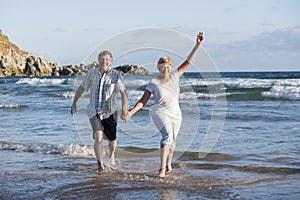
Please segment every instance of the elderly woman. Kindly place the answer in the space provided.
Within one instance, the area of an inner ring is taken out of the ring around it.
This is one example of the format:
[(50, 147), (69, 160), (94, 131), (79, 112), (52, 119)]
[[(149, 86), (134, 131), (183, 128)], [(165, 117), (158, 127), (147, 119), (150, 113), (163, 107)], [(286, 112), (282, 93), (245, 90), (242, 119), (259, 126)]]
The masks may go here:
[[(131, 116), (143, 107), (147, 103), (152, 93), (155, 101), (151, 111), (151, 116), (155, 125), (158, 129), (162, 135), (161, 144), (161, 152), (160, 154), (161, 164), (159, 172), (159, 177), (165, 177), (165, 173), (172, 170), (171, 164), (172, 160), (173, 152), (175, 148), (176, 140), (181, 124), (182, 118), (181, 111), (179, 105), (179, 95), (180, 91), (179, 84), (179, 78), (188, 68), (191, 64), (194, 59), (197, 52), (204, 38), (203, 32), (200, 32), (197, 36), (196, 43), (194, 47), (187, 58), (176, 70), (172, 71), (174, 63), (172, 59), (168, 57), (161, 57), (158, 62), (157, 67), (160, 73), (157, 77), (151, 80), (146, 87), (143, 95), (141, 98), (130, 111), (129, 114)], [(126, 120), (129, 121), (128, 117)]]

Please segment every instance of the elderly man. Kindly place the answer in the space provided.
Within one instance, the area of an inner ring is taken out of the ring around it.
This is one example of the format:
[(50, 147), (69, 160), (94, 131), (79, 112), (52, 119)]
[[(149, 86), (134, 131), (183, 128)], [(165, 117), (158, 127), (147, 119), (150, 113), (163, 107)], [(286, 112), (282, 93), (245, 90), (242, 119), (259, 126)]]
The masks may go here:
[(127, 110), (128, 104), (128, 100), (122, 75), (116, 70), (110, 68), (113, 61), (112, 53), (108, 51), (102, 51), (98, 56), (99, 68), (89, 70), (86, 76), (77, 90), (74, 97), (71, 109), (72, 116), (76, 111), (76, 105), (83, 92), (90, 90), (90, 100), (88, 106), (88, 115), (93, 131), (94, 145), (94, 149), (98, 164), (98, 169), (100, 173), (104, 170), (103, 155), (103, 139), (107, 139), (109, 141), (110, 159), (110, 166), (115, 166), (114, 155), (117, 143), (116, 138), (117, 115), (116, 98), (117, 93), (120, 92), (122, 97), (122, 113), (121, 118), (126, 119), (129, 115)]

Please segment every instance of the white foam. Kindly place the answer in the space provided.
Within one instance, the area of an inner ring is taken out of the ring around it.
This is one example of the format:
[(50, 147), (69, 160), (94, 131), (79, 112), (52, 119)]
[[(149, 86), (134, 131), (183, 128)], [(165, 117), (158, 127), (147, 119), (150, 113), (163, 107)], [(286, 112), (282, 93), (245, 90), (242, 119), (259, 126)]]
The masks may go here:
[(93, 157), (95, 156), (93, 146), (91, 145), (72, 144), (70, 145), (69, 145), (67, 149), (63, 152), (63, 155), (66, 155), (76, 157)]
[(21, 104), (17, 104), (10, 103), (6, 104), (0, 104), (0, 109), (9, 108), (19, 108), (23, 105)]
[(16, 143), (4, 142), (0, 142), (0, 150), (13, 150), (21, 152), (34, 152), (52, 154), (62, 154), (63, 151), (64, 153), (66, 146), (63, 144), (58, 144), (54, 145), (48, 144), (24, 144)]
[(193, 99), (197, 99), (198, 95), (196, 92), (183, 92), (185, 93), (180, 93), (180, 99), (187, 100)]
[(192, 78), (190, 79), (185, 79), (181, 80), (180, 85), (181, 86), (196, 86), (194, 85), (203, 86), (216, 86), (225, 85), (233, 87), (242, 88), (254, 88), (259, 87), (266, 88), (270, 87), (275, 83), (278, 81), (275, 79), (262, 79), (242, 78), (232, 78), (208, 79), (196, 79)]
[(17, 84), (21, 84), (38, 85), (58, 85), (63, 83), (67, 80), (65, 79), (64, 79), (59, 78), (55, 79), (39, 78), (21, 78), (20, 80), (15, 83)]
[(279, 79), (281, 80), (277, 80), (276, 85), (287, 86), (292, 86), (299, 87), (300, 85), (300, 79)]
[(276, 81), (275, 79), (262, 79), (238, 78), (227, 78), (223, 80), (223, 83), (228, 86), (240, 88), (256, 88), (258, 87), (263, 88), (267, 88), (272, 86)]
[(289, 86), (279, 85), (275, 85), (267, 92), (261, 92), (262, 96), (269, 97), (278, 98), (282, 98), (294, 100), (300, 100), (300, 87)]
[(269, 91), (260, 93), (262, 96), (276, 98), (283, 98), (293, 100), (300, 100), (300, 79), (279, 79), (274, 82), (274, 84)]
[(222, 97), (226, 96), (226, 93), (204, 93), (188, 92), (184, 92), (186, 93), (181, 93), (180, 96), (180, 100), (191, 100), (201, 98), (209, 99), (214, 98)]
[(67, 98), (71, 98), (75, 96), (75, 92), (73, 91), (70, 92), (70, 91), (66, 92), (65, 92), (61, 94), (61, 96)]
[(38, 153), (53, 154), (57, 154), (74, 157), (93, 157), (95, 156), (93, 147), (92, 145), (72, 144), (68, 145), (62, 144), (26, 144), (7, 142), (0, 142), (0, 150), (11, 150), (19, 152), (33, 152)]
[(148, 80), (144, 80), (138, 79), (136, 80), (125, 80), (125, 85), (130, 87), (133, 86), (137, 86), (137, 87), (145, 85), (150, 81)]

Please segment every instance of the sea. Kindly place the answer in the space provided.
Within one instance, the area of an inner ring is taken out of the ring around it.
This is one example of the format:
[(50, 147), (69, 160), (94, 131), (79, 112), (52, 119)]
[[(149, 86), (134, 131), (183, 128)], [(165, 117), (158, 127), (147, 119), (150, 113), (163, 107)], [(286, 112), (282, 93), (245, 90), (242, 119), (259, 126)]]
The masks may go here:
[[(105, 156), (104, 160), (106, 167), (103, 173), (96, 173), (97, 165), (93, 148), (92, 132), (86, 111), (90, 95), (85, 92), (78, 102), (77, 114), (71, 116), (70, 109), (75, 92), (84, 76), (64, 77), (0, 77), (0, 199), (132, 199), (294, 199), (300, 199), (300, 71), (285, 72), (277, 71), (275, 72), (229, 72), (211, 73), (187, 72), (180, 79), (180, 103), (183, 119), (173, 159), (173, 170), (163, 178), (157, 177), (160, 160), (159, 150), (161, 137), (154, 125), (149, 114), (153, 103), (152, 97), (145, 107), (139, 111), (127, 122), (121, 120), (119, 112), (117, 140), (118, 146), (116, 153), (116, 168), (108, 165), (108, 142), (104, 141)], [(129, 102), (129, 108), (135, 105), (143, 93), (148, 82), (158, 74), (147, 75), (124, 75)], [(121, 107), (121, 98), (118, 94), (117, 99), (119, 111)]]

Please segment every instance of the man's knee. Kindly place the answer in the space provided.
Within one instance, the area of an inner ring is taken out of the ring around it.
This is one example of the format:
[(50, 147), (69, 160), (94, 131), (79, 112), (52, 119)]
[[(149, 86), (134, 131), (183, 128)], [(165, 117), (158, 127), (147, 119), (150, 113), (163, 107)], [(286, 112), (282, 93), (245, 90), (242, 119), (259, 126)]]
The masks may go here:
[(115, 141), (117, 140), (111, 140), (110, 143), (111, 145), (115, 146), (117, 142)]
[(103, 140), (103, 131), (97, 131), (93, 134), (95, 135), (95, 142), (97, 143), (101, 143)]

